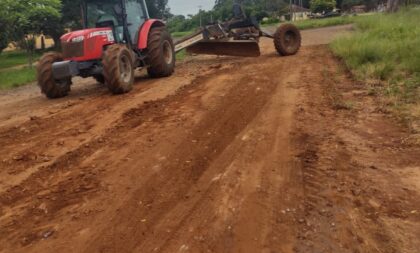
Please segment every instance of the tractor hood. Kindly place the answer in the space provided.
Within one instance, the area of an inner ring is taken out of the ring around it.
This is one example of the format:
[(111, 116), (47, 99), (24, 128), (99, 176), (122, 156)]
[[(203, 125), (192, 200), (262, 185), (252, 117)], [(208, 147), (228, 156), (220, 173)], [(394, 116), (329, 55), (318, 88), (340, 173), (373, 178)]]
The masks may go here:
[(65, 34), (61, 37), (61, 41), (64, 42), (79, 42), (93, 37), (100, 36), (108, 41), (114, 41), (114, 37), (113, 35), (112, 28), (90, 28), (92, 29), (88, 29), (75, 31)]
[(115, 40), (112, 29), (113, 28), (94, 28), (76, 31), (65, 34), (61, 37), (61, 41), (63, 52), (63, 57), (67, 60), (80, 61), (99, 60), (102, 56), (103, 50), (105, 46), (115, 43)]

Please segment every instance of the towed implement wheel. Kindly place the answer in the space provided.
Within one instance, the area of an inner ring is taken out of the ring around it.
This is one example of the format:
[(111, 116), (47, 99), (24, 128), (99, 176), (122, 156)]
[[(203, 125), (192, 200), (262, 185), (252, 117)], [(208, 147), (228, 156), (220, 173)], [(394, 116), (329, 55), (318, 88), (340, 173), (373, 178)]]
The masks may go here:
[(276, 49), (279, 54), (283, 56), (287, 56), (296, 54), (299, 50), (301, 45), (301, 36), (300, 32), (297, 27), (291, 24), (284, 24), (279, 27), (276, 32), (274, 36), (274, 44)]
[(123, 45), (115, 44), (108, 47), (104, 54), (102, 62), (103, 66), (104, 80), (109, 90), (114, 94), (122, 94), (131, 91), (134, 81), (134, 69), (133, 58), (131, 53), (129, 49)]
[(37, 69), (37, 77), (38, 85), (41, 89), (42, 93), (46, 95), (50, 99), (59, 98), (67, 96), (70, 90), (71, 78), (66, 79), (62, 80), (58, 80), (54, 79), (52, 71), (52, 67), (53, 63), (63, 61), (63, 58), (61, 54), (56, 52), (51, 52), (43, 55), (39, 62)]
[(163, 27), (151, 28), (151, 30), (148, 39), (148, 57), (147, 62), (149, 66), (148, 69), (148, 74), (152, 77), (165, 77), (170, 76), (174, 72), (175, 64), (175, 53), (174, 48), (173, 41), (168, 31)]

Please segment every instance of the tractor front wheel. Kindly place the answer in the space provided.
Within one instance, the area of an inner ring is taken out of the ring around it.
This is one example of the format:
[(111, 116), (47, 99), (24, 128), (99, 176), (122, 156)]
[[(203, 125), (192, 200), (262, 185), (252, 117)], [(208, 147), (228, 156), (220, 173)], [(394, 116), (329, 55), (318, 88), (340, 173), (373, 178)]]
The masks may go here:
[(168, 31), (163, 27), (159, 27), (155, 28), (152, 28), (149, 34), (148, 41), (148, 50), (147, 48), (148, 56), (148, 61), (147, 61), (149, 65), (148, 69), (148, 73), (152, 78), (159, 77), (165, 77), (170, 76), (174, 72), (175, 66), (175, 54), (173, 41)]
[(104, 81), (110, 91), (114, 94), (122, 94), (131, 91), (134, 81), (134, 66), (132, 54), (128, 48), (123, 45), (115, 44), (108, 47), (105, 52), (102, 61), (103, 67)]
[(276, 49), (279, 54), (283, 56), (287, 56), (296, 54), (299, 50), (301, 46), (301, 36), (300, 32), (297, 27), (292, 24), (284, 24), (279, 27), (274, 35), (274, 44)]
[(66, 79), (62, 80), (58, 80), (54, 79), (52, 71), (52, 67), (53, 63), (63, 61), (63, 58), (61, 54), (56, 52), (51, 52), (43, 55), (39, 61), (37, 68), (37, 78), (38, 84), (43, 94), (45, 94), (48, 98), (52, 99), (59, 98), (67, 96), (70, 90), (71, 82), (71, 78)]

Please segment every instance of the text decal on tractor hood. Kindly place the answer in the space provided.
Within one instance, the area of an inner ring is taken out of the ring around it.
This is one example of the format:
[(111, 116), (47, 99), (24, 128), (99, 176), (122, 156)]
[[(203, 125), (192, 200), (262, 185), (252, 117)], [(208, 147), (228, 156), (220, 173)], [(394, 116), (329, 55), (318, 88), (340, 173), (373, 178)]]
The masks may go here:
[(110, 42), (114, 42), (115, 39), (114, 38), (113, 32), (111, 30), (108, 30), (104, 31), (96, 31), (89, 34), (89, 38), (91, 38), (97, 36), (107, 36), (107, 40)]

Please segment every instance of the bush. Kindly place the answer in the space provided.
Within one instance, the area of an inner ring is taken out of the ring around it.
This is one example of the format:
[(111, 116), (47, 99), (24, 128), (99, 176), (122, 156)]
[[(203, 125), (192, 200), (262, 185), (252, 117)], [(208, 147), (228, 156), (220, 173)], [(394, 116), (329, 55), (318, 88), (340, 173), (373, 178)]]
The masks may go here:
[(275, 24), (279, 23), (281, 21), (277, 18), (273, 17), (268, 17), (270, 18), (264, 18), (261, 22), (262, 25), (266, 25)]
[(322, 13), (331, 12), (336, 6), (336, 1), (334, 0), (311, 0), (310, 4), (310, 8), (313, 13)]

